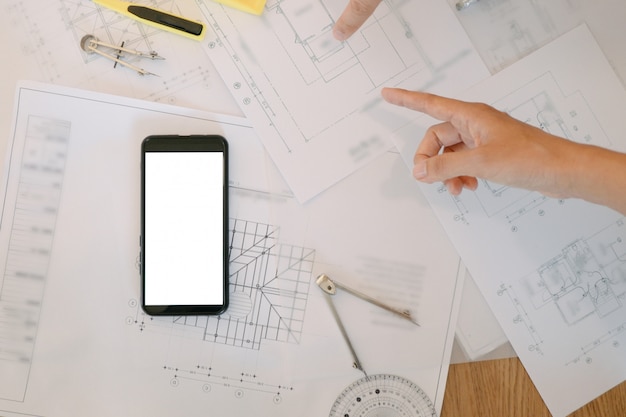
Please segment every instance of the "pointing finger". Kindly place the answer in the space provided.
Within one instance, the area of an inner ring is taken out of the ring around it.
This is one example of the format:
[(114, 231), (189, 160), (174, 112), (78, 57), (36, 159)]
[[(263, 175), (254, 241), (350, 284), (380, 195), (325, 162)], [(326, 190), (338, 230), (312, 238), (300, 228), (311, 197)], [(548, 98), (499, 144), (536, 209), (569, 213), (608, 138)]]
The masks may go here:
[(472, 110), (467, 103), (460, 101), (427, 93), (394, 88), (383, 88), (381, 94), (386, 101), (392, 104), (404, 107), (427, 114), (439, 120), (446, 121), (451, 121), (456, 114), (462, 114)]
[(336, 22), (333, 28), (333, 36), (338, 40), (343, 41), (350, 37), (373, 13), (378, 5), (380, 4), (381, 0), (349, 0), (349, 2), (342, 14)]

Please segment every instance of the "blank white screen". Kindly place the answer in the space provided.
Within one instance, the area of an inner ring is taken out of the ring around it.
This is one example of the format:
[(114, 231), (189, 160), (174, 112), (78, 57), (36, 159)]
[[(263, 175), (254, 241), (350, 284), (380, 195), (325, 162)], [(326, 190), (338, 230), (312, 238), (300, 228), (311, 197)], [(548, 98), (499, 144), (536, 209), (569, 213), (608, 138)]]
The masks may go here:
[(219, 152), (145, 152), (145, 251), (144, 255), (145, 281), (145, 305), (219, 305), (223, 303), (223, 170), (223, 154)]

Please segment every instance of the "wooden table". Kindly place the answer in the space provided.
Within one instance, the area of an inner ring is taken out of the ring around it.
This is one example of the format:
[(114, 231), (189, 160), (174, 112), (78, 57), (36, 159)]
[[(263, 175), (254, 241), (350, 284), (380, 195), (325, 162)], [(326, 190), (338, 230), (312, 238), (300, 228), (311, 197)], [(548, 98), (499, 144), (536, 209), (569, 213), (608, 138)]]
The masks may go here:
[[(552, 417), (518, 358), (503, 359), (464, 363), (451, 365), (449, 372), (441, 417)], [(626, 417), (626, 381), (572, 414), (569, 417)]]

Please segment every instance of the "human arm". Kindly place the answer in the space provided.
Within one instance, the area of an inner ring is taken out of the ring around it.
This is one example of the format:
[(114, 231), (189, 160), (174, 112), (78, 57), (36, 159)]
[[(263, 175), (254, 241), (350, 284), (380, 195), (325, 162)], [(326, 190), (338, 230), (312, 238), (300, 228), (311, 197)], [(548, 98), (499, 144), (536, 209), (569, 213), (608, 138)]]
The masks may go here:
[(553, 135), (518, 120), (483, 103), (469, 103), (425, 93), (399, 89), (385, 88), (382, 92), (383, 98), (390, 103), (428, 114), (442, 122), (429, 128), (415, 153), (413, 173), (416, 179), (429, 183), (443, 181), (451, 194), (458, 194), (465, 188), (476, 189), (479, 178), (506, 185), (537, 191), (552, 197), (567, 198), (581, 198), (591, 202), (608, 206), (626, 215), (626, 154), (621, 153), (590, 145), (576, 143)]
[(373, 13), (382, 0), (349, 0), (349, 2), (342, 14), (337, 20), (333, 28), (333, 36), (338, 40), (343, 41), (350, 37)]

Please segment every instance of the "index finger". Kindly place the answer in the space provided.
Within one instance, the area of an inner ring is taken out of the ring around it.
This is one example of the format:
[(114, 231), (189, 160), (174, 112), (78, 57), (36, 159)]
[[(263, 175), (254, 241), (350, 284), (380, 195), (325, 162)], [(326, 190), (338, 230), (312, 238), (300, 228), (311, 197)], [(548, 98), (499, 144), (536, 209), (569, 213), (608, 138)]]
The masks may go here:
[(373, 13), (382, 0), (349, 0), (349, 2), (342, 14), (337, 20), (333, 28), (333, 34), (336, 39), (343, 41), (352, 35)]
[(383, 88), (381, 94), (386, 101), (392, 104), (404, 107), (424, 113), (442, 121), (451, 121), (455, 115), (461, 114), (470, 110), (467, 103), (461, 101), (427, 93), (396, 88)]

